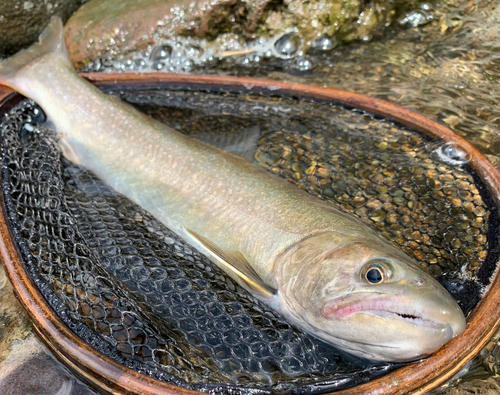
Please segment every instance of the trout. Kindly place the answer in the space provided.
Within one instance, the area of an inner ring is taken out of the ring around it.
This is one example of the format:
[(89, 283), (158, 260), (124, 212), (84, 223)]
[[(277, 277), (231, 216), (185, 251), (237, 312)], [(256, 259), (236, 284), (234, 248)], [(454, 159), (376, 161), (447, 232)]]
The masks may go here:
[(117, 99), (103, 93), (74, 72), (65, 47), (61, 19), (53, 18), (36, 43), (31, 47), (0, 63), (0, 83), (11, 87), (39, 104), (58, 133), (62, 153), (70, 160), (86, 167), (116, 190), (147, 210), (166, 226), (207, 256), (243, 287), (301, 329), (349, 353), (373, 360), (394, 361), (411, 361), (427, 356), (464, 331), (465, 318), (457, 303), (435, 279), (421, 269), (417, 263), (362, 222), (275, 176), (248, 160), (182, 134), (150, 118)]

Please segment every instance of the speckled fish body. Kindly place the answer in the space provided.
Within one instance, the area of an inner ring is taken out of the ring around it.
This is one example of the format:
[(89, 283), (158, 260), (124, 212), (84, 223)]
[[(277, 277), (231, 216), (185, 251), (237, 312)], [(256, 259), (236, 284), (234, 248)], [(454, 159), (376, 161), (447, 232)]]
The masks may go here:
[(428, 355), (464, 330), (465, 320), (455, 301), (433, 278), (421, 270), (415, 262), (358, 220), (339, 211), (245, 159), (186, 136), (140, 113), (131, 107), (101, 92), (76, 74), (66, 56), (59, 19), (54, 19), (41, 37), (40, 43), (0, 64), (0, 80), (39, 103), (58, 132), (63, 152), (68, 158), (85, 166), (114, 188), (147, 210), (168, 227), (207, 255), (237, 281), (301, 328), (351, 353), (378, 360), (405, 361)]

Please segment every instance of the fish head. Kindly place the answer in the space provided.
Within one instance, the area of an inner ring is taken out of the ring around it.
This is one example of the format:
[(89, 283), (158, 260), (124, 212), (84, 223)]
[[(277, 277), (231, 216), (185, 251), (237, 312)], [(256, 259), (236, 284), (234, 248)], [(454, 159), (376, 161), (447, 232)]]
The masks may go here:
[(290, 252), (278, 278), (285, 306), (295, 323), (314, 335), (353, 354), (374, 360), (400, 362), (416, 360), (428, 356), (465, 329), (465, 317), (454, 299), (434, 278), (420, 268), (418, 264), (405, 254), (384, 240), (376, 237), (365, 240), (357, 238), (342, 238), (337, 235), (326, 234), (306, 239)]

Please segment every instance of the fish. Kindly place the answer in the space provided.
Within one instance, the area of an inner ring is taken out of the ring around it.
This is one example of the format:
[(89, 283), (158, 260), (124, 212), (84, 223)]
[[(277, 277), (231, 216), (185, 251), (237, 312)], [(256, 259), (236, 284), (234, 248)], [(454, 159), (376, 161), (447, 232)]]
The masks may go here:
[(53, 17), (37, 43), (0, 63), (0, 82), (38, 103), (57, 132), (62, 154), (70, 160), (87, 168), (117, 191), (145, 209), (166, 226), (208, 257), (242, 287), (302, 330), (353, 355), (376, 361), (405, 362), (427, 357), (466, 329), (465, 317), (456, 302), (444, 288), (415, 261), (361, 221), (265, 170), (247, 159), (176, 131), (142, 113), (115, 97), (103, 93), (76, 73), (67, 55), (61, 19)]

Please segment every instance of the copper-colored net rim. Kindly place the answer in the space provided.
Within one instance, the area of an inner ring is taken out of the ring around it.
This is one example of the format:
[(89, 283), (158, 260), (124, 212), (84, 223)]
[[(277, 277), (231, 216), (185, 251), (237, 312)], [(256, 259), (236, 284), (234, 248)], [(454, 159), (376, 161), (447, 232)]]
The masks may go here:
[[(95, 350), (75, 335), (55, 314), (29, 277), (19, 255), (8, 226), (2, 200), (2, 209), (0, 213), (0, 252), (16, 295), (25, 309), (37, 332), (54, 354), (86, 381), (101, 392), (113, 393), (150, 395), (181, 394), (200, 394), (197, 392), (162, 382), (125, 367)], [(197, 75), (185, 75), (161, 73), (93, 73), (82, 76), (97, 85), (128, 85), (151, 86), (160, 85), (173, 87), (214, 90), (220, 89), (261, 94), (268, 94), (325, 100), (365, 110), (397, 121), (413, 129), (446, 141), (455, 142), (471, 155), (471, 166), (483, 181), (496, 206), (500, 207), (500, 174), (481, 153), (469, 143), (445, 127), (421, 115), (385, 101), (349, 92), (300, 84), (244, 78)], [(405, 366), (383, 377), (352, 388), (335, 392), (341, 395), (370, 394), (423, 394), (443, 384), (463, 368), (465, 364), (475, 356), (500, 326), (500, 290), (499, 271), (496, 270), (490, 286), (477, 306), (468, 317), (466, 331), (460, 336), (453, 339), (430, 357), (422, 361)], [(0, 86), (0, 110), (4, 111), (7, 104), (15, 97), (13, 91)]]

